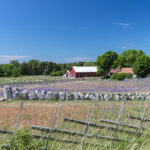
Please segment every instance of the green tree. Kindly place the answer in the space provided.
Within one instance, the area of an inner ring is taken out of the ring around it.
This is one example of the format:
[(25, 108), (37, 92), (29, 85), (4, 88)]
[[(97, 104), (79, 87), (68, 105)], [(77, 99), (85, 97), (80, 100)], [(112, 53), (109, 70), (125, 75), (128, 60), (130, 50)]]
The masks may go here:
[(38, 75), (39, 74), (38, 67), (38, 66), (40, 62), (41, 61), (37, 60), (32, 59), (34, 60), (29, 60), (28, 62), (29, 70), (29, 74), (32, 75)]
[(12, 64), (6, 64), (2, 66), (2, 68), (3, 76), (8, 77), (12, 76), (12, 70), (16, 67)]
[(21, 69), (16, 67), (14, 67), (12, 71), (12, 75), (10, 76), (17, 77), (23, 75), (21, 73)]
[(10, 61), (10, 64), (12, 64), (17, 67), (19, 67), (19, 63), (18, 60), (14, 60)]
[(141, 57), (140, 55), (134, 63), (133, 68), (134, 73), (138, 76), (142, 77), (146, 77), (146, 75), (150, 73), (150, 58), (149, 57), (145, 55), (141, 55)]
[(118, 58), (114, 64), (115, 64), (115, 67), (120, 66), (121, 68), (126, 67), (133, 67), (133, 65), (136, 60), (139, 56), (144, 55), (144, 52), (141, 50), (137, 51), (136, 49), (128, 49), (130, 50), (123, 51), (122, 54), (119, 55)]
[(99, 74), (103, 74), (107, 75), (110, 70), (114, 64), (115, 60), (117, 60), (118, 54), (115, 52), (109, 51), (104, 54), (100, 56), (99, 55), (96, 61), (97, 66), (98, 70), (97, 73)]
[(29, 68), (28, 63), (24, 62), (21, 64), (20, 63), (21, 74), (24, 75), (29, 75)]

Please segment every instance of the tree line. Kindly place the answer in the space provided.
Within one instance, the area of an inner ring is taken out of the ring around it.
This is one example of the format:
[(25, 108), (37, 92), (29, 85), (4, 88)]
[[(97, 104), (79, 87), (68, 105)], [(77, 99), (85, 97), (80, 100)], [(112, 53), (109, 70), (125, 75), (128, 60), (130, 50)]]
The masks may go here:
[(11, 60), (9, 64), (1, 64), (0, 67), (0, 76), (3, 77), (15, 77), (23, 75), (43, 75), (60, 76), (62, 75), (73, 66), (94, 66), (97, 64), (94, 62), (87, 62), (69, 63), (59, 64), (49, 61), (42, 61), (33, 59), (26, 62), (20, 63), (16, 60)]
[(118, 67), (122, 68), (125, 67), (132, 67), (133, 69), (134, 74), (135, 74), (140, 77), (146, 77), (149, 73), (150, 75), (150, 57), (145, 54), (142, 50), (131, 49), (123, 51), (120, 55), (117, 53), (112, 51), (108, 51), (102, 55), (98, 56), (96, 62), (98, 69), (98, 74), (103, 74), (108, 75), (110, 69)]

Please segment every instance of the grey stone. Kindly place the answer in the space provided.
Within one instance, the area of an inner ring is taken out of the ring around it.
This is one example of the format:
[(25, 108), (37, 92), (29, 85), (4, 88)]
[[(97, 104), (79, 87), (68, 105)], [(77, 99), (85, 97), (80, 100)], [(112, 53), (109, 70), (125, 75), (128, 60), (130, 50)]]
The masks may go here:
[(100, 100), (103, 100), (101, 101), (106, 100), (104, 98), (104, 94), (102, 93), (100, 93)]
[(39, 100), (45, 100), (46, 94), (46, 92), (47, 91), (43, 90), (37, 93), (37, 95)]
[(14, 90), (15, 93), (16, 91), (20, 92), (20, 89), (16, 87), (15, 86), (13, 90)]
[(109, 100), (114, 100), (114, 94), (110, 93), (112, 94), (109, 94)]
[(118, 101), (121, 100), (120, 95), (119, 94), (115, 95), (115, 98), (114, 99)]
[(147, 96), (146, 99), (149, 100), (150, 100), (150, 96)]
[(147, 98), (144, 96), (145, 95), (141, 96), (141, 100), (145, 100)]
[(53, 92), (52, 96), (52, 100), (58, 100), (59, 98), (59, 94), (57, 92)]
[(66, 100), (66, 93), (64, 92), (59, 92), (59, 100)]
[(26, 88), (25, 91), (24, 89), (22, 93), (21, 93), (23, 101), (24, 100), (29, 100), (29, 95), (28, 97), (29, 92)]
[(109, 95), (107, 94), (104, 95), (104, 100), (107, 101), (109, 100)]
[(74, 96), (74, 100), (80, 100), (80, 98), (78, 94), (79, 93), (74, 92), (73, 94)]
[(95, 93), (95, 100), (100, 100), (100, 95), (97, 93)]
[(128, 96), (132, 96), (132, 93), (128, 93)]
[(95, 100), (96, 98), (94, 94), (90, 94), (89, 96), (90, 100)]
[(137, 96), (140, 94), (138, 92), (134, 94)]
[(135, 97), (138, 99), (136, 100), (142, 100), (142, 97), (140, 96)]
[(29, 93), (29, 100), (38, 100), (38, 98), (37, 94), (33, 91)]
[(13, 94), (13, 99), (18, 100), (20, 99), (20, 91), (18, 91), (16, 90)]
[(140, 93), (139, 96), (143, 96), (143, 93)]
[(132, 100), (136, 100), (136, 96), (134, 96), (136, 95), (132, 96)]
[(90, 93), (86, 93), (85, 96), (85, 100), (90, 100)]
[(126, 100), (132, 100), (132, 97), (127, 95), (125, 96), (126, 98)]
[(66, 95), (66, 100), (74, 100), (74, 94), (72, 93), (67, 92)]
[(36, 95), (37, 94), (41, 92), (39, 90), (35, 90)]
[(46, 95), (45, 99), (50, 100), (52, 100), (53, 96), (53, 92), (49, 91), (48, 91)]
[(80, 100), (84, 100), (85, 98), (85, 97), (84, 93), (78, 92), (78, 93)]
[(4, 98), (8, 100), (11, 100), (13, 97), (12, 90), (11, 86), (7, 85), (5, 85), (4, 88)]

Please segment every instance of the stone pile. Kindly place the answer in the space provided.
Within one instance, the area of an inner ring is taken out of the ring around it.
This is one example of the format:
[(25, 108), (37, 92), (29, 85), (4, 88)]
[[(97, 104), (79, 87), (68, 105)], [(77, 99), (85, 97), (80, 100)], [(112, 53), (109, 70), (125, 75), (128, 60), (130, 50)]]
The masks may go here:
[(15, 88), (12, 90), (13, 89), (9, 86), (7, 84), (4, 88), (4, 98), (1, 98), (0, 101), (6, 101), (4, 100), (10, 101), (11, 99), (20, 100), (20, 99), (23, 100), (68, 100), (72, 101), (73, 100), (97, 100), (108, 101), (115, 100), (119, 101), (124, 99), (125, 96), (127, 100), (143, 100), (147, 99), (150, 100), (150, 93), (90, 93), (72, 92), (74, 93), (68, 92), (56, 92), (48, 91), (48, 92), (44, 90), (40, 91), (39, 90), (33, 91), (29, 91), (26, 89), (21, 92), (19, 88)]

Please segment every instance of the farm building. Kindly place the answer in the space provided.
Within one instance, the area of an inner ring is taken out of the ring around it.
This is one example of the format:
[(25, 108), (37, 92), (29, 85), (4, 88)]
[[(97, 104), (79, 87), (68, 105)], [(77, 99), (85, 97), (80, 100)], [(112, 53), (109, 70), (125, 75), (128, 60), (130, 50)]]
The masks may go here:
[(115, 68), (117, 69), (112, 69), (109, 71), (109, 75), (111, 75), (115, 73), (118, 73), (120, 71), (120, 67)]
[(133, 69), (134, 68), (123, 68), (117, 73), (127, 73), (134, 74)]
[[(70, 69), (69, 73), (67, 70), (67, 77), (75, 77), (73, 78), (82, 77), (94, 77), (98, 76), (97, 73), (97, 67), (95, 66), (85, 66), (87, 67), (83, 66), (74, 66)], [(66, 73), (65, 74), (66, 76)]]

